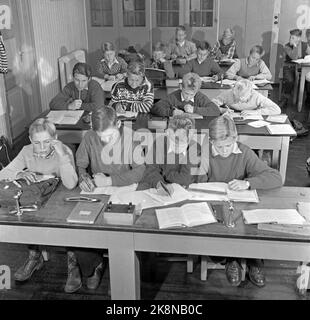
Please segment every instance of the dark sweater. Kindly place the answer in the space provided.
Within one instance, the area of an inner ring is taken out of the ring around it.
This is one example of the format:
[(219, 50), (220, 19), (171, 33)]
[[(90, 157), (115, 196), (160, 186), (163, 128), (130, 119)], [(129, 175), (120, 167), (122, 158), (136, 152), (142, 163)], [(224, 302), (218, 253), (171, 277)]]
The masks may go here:
[[(219, 155), (213, 157), (210, 144), (209, 159), (209, 165), (203, 165), (204, 167), (208, 167), (208, 175), (203, 175), (198, 177), (198, 182), (223, 182), (227, 183), (235, 179), (249, 181), (251, 189), (270, 189), (280, 187), (283, 185), (280, 173), (276, 170), (269, 167), (266, 163), (259, 159), (255, 153), (248, 146), (238, 143), (239, 149), (243, 152), (239, 154), (232, 153), (228, 158), (224, 158)], [(208, 160), (208, 159), (204, 159), (201, 161), (205, 164), (204, 160)]]
[(194, 98), (194, 103), (190, 101), (188, 102), (182, 101), (181, 94), (181, 90), (179, 89), (169, 94), (166, 98), (161, 100), (155, 104), (151, 110), (152, 114), (165, 117), (168, 116), (172, 116), (174, 108), (180, 109), (184, 111), (184, 107), (187, 103), (194, 106), (194, 112), (203, 116), (219, 116), (220, 112), (219, 108), (206, 96), (202, 92), (197, 92)]
[[(105, 96), (104, 92), (102, 88), (98, 82), (94, 80), (90, 80), (88, 84), (88, 89), (85, 89), (80, 92), (80, 99), (82, 100), (82, 104), (81, 109), (88, 111), (93, 111), (97, 108), (104, 106), (105, 102)], [(62, 92), (58, 93), (51, 101), (49, 105), (51, 110), (67, 110), (69, 104), (75, 100), (79, 99), (79, 92), (75, 85), (73, 81), (65, 86)]]
[(224, 76), (224, 72), (220, 67), (217, 62), (216, 62), (211, 58), (207, 57), (201, 64), (199, 64), (197, 59), (189, 60), (185, 66), (188, 72), (192, 72), (197, 74), (202, 77), (205, 76), (211, 76), (216, 75), (220, 78), (223, 73)]
[(154, 143), (152, 148), (146, 156), (146, 169), (137, 190), (141, 190), (151, 188), (155, 188), (158, 182), (161, 181), (167, 183), (176, 183), (188, 187), (188, 185), (194, 182), (198, 178), (195, 174), (200, 164), (201, 147), (195, 142), (191, 141), (187, 150), (186, 155), (182, 154), (176, 154), (173, 152), (168, 152), (167, 136), (159, 136)]

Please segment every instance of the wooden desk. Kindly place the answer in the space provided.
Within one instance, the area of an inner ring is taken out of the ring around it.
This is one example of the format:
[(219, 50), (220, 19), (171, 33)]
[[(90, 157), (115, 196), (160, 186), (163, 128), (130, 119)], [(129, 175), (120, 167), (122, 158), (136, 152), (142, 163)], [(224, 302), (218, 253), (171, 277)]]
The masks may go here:
[[(232, 88), (228, 85), (222, 85), (222, 86), (218, 83), (202, 83), (202, 86), (200, 90), (203, 93), (210, 99), (216, 98), (217, 96), (226, 90), (230, 89)], [(179, 82), (178, 78), (173, 80), (166, 80), (167, 94), (169, 94), (179, 89)], [(273, 90), (272, 86), (269, 84), (263, 86), (259, 86), (257, 90), (262, 94), (267, 97), (268, 97), (268, 92), (272, 90)]]
[(301, 69), (301, 73), (299, 91), (298, 98), (298, 102), (297, 106), (298, 112), (301, 112), (303, 103), (303, 99), (305, 84), (306, 74), (310, 72), (310, 63), (302, 63), (301, 65), (300, 63)]
[(238, 217), (235, 228), (229, 229), (219, 223), (189, 228), (170, 230), (159, 230), (154, 209), (145, 210), (133, 226), (119, 226), (105, 225), (101, 213), (94, 225), (69, 224), (65, 221), (75, 204), (62, 201), (65, 197), (77, 195), (79, 190), (68, 191), (61, 185), (52, 196), (44, 208), (37, 212), (24, 214), (20, 217), (9, 215), (5, 209), (0, 208), (0, 242), (8, 243), (31, 244), (54, 246), (94, 248), (105, 248), (109, 250), (109, 267), (112, 299), (140, 299), (140, 278), (139, 261), (137, 257), (137, 252), (161, 252), (196, 255), (207, 255), (297, 261), (307, 264), (310, 260), (310, 237), (271, 232), (258, 230), (256, 225), (245, 225), (241, 217), (241, 209), (268, 208), (276, 208), (281, 209), (296, 208), (296, 201), (310, 201), (310, 188), (301, 188), (285, 187), (271, 191), (258, 191), (260, 202), (256, 204), (235, 204), (235, 212)]

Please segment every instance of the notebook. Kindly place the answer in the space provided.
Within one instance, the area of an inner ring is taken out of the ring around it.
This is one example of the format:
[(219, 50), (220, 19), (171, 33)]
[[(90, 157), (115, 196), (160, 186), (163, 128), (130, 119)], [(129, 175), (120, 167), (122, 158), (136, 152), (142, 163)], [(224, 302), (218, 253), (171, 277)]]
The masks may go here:
[(306, 221), (297, 211), (296, 209), (257, 209), (253, 210), (242, 210), (245, 224), (259, 224), (270, 223), (276, 224), (299, 225), (303, 225)]
[(57, 111), (50, 111), (47, 116), (48, 119), (55, 124), (64, 125), (73, 125), (77, 123), (83, 114), (84, 112), (84, 110), (59, 110)]
[(110, 195), (120, 193), (124, 193), (137, 190), (136, 189), (138, 184), (132, 184), (132, 185), (120, 187), (111, 186), (105, 187), (97, 187), (91, 192), (81, 191), (81, 195), (96, 195), (101, 194)]
[(267, 121), (279, 123), (285, 123), (287, 119), (287, 115), (283, 114), (279, 115), (271, 115), (266, 118)]
[(94, 224), (98, 216), (104, 207), (105, 206), (105, 202), (93, 203), (84, 203), (80, 202), (75, 205), (75, 206), (71, 212), (67, 219), (67, 222), (72, 223), (90, 224)]
[(193, 203), (184, 205), (180, 207), (167, 208), (163, 209), (156, 209), (156, 215), (158, 223), (160, 229), (176, 228), (185, 227), (192, 227), (205, 224), (213, 223), (218, 222), (214, 216), (210, 207), (205, 201), (201, 203)]
[(266, 127), (270, 134), (279, 135), (285, 134), (289, 134), (296, 135), (296, 132), (290, 124), (271, 124), (273, 125), (266, 126)]

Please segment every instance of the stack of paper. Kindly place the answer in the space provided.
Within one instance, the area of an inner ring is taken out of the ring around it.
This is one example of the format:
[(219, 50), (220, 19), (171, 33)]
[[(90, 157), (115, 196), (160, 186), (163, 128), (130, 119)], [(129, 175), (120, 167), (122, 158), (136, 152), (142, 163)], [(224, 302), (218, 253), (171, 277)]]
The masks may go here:
[(68, 125), (73, 125), (77, 123), (83, 114), (85, 112), (82, 110), (58, 110), (56, 111), (50, 111), (47, 116), (48, 119), (55, 124)]
[(297, 211), (296, 209), (257, 209), (255, 210), (242, 210), (244, 220), (246, 224), (257, 224), (274, 223), (279, 224), (298, 225), (303, 225), (306, 221)]
[(267, 128), (270, 134), (279, 135), (287, 134), (288, 135), (296, 135), (296, 132), (290, 124), (275, 124), (267, 126)]
[(285, 123), (287, 119), (287, 115), (283, 114), (279, 115), (274, 115), (268, 116), (266, 120), (272, 122), (281, 123)]

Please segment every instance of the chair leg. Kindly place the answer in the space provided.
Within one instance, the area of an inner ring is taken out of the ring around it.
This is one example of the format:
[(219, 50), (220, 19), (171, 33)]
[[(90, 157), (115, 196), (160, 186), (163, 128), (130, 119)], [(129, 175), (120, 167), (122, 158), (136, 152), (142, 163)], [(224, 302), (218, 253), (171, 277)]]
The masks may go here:
[(246, 259), (241, 259), (242, 274), (242, 281), (246, 280), (245, 279), (246, 273)]
[(206, 281), (207, 280), (207, 276), (208, 264), (207, 256), (201, 256), (201, 279), (202, 281)]
[(193, 273), (193, 257), (189, 255), (187, 258), (187, 273)]
[(45, 262), (49, 261), (49, 254), (46, 250), (42, 250), (42, 253), (43, 259)]

